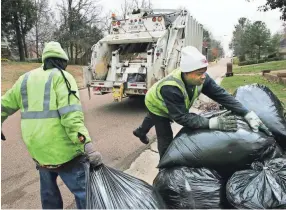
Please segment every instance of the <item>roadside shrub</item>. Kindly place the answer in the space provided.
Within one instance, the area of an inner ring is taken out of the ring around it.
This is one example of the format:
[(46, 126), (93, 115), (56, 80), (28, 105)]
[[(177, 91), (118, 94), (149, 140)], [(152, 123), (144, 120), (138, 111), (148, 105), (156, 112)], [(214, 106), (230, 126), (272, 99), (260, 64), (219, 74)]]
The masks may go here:
[(268, 58), (268, 61), (276, 61), (283, 60), (283, 58), (278, 56), (272, 58)]
[(41, 58), (26, 58), (26, 62), (35, 63), (42, 63), (42, 62)]
[(246, 61), (245, 55), (241, 55), (238, 57), (240, 62), (242, 62)]
[(274, 53), (267, 56), (268, 59), (271, 58), (277, 57), (277, 55), (278, 54)]
[(234, 65), (238, 65), (239, 63), (239, 58), (237, 57), (233, 57), (233, 63)]
[(262, 59), (258, 60), (258, 63), (265, 63), (267, 61), (265, 59)]
[(239, 62), (238, 66), (242, 66), (254, 64), (257, 64), (257, 61), (253, 60), (246, 60), (248, 61)]
[(6, 58), (1, 58), (1, 62), (9, 62), (10, 60)]

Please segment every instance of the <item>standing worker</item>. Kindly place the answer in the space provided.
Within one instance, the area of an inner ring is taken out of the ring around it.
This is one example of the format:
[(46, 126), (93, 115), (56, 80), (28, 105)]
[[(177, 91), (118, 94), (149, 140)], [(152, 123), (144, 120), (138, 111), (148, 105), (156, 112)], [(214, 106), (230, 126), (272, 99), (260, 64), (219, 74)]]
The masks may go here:
[(59, 175), (69, 189), (75, 195), (76, 204), (79, 209), (86, 209), (85, 171), (89, 163), (94, 167), (101, 164), (101, 157), (100, 153), (94, 150), (88, 131), (84, 124), (84, 117), (79, 96), (78, 88), (75, 80), (72, 75), (65, 71), (67, 65), (68, 57), (58, 42), (50, 42), (45, 45), (42, 56), (43, 66), (26, 73), (19, 78), (11, 89), (7, 91), (1, 100), (1, 124), (11, 115), (20, 109), (21, 111), (21, 127), (23, 139), (31, 156), (36, 163), (40, 176), (40, 185), (42, 208), (47, 209), (63, 209), (63, 203), (57, 182), (57, 178)]
[(142, 124), (140, 127), (133, 131), (133, 134), (139, 138), (143, 143), (148, 144), (149, 140), (146, 135), (153, 125), (155, 125), (158, 143), (158, 150), (161, 158), (174, 138), (170, 123), (173, 120), (182, 126), (194, 129), (209, 129), (227, 131), (237, 131), (237, 122), (235, 116), (227, 116), (227, 114), (209, 119), (193, 113), (189, 113), (189, 110), (194, 102), (201, 92), (215, 101), (237, 114), (243, 116), (255, 132), (258, 132), (258, 128), (265, 130), (268, 134), (270, 133), (266, 127), (255, 113), (246, 109), (244, 106), (222, 88), (211, 78), (206, 74), (208, 63), (204, 55), (202, 55), (193, 45), (182, 48), (180, 68), (173, 71), (166, 77), (155, 83), (149, 90), (145, 98), (145, 104), (149, 111)]

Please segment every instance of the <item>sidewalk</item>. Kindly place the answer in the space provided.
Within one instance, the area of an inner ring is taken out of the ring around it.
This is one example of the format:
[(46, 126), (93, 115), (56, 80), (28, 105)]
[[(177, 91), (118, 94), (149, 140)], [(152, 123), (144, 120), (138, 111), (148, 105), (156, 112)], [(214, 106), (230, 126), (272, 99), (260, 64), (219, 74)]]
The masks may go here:
[[(143, 180), (152, 185), (154, 179), (158, 173), (158, 169), (156, 168), (159, 162), (159, 156), (157, 148), (157, 141), (156, 141), (151, 144), (149, 148), (144, 151), (131, 165), (129, 169), (125, 170), (124, 172), (131, 175)], [(208, 74), (219, 84), (220, 84), (226, 72), (226, 60), (224, 59), (220, 61), (219, 60), (218, 64), (211, 66), (208, 70)], [(192, 108), (191, 107), (190, 112), (197, 113), (197, 114), (201, 112), (200, 110), (195, 107), (198, 107), (200, 103), (204, 103), (213, 101), (204, 95), (202, 93), (199, 98), (194, 104)], [(172, 128), (174, 136), (179, 132), (182, 127), (182, 126), (176, 123), (172, 123)]]

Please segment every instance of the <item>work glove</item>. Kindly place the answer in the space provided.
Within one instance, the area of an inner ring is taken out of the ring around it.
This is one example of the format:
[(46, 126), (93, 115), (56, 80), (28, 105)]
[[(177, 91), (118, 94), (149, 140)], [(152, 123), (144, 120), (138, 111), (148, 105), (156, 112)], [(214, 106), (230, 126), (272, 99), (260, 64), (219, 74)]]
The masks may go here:
[(209, 128), (213, 130), (230, 131), (237, 131), (237, 121), (235, 116), (228, 116), (231, 112), (229, 111), (217, 117), (214, 117), (209, 120)]
[(255, 112), (251, 111), (247, 113), (244, 118), (248, 123), (254, 132), (258, 132), (260, 130), (266, 133), (267, 135), (272, 136), (272, 134), (269, 130), (260, 119), (256, 114)]
[(102, 157), (100, 153), (93, 148), (93, 144), (90, 142), (86, 144), (85, 143), (84, 150), (84, 151), (88, 158), (91, 165), (94, 167), (98, 166), (102, 164)]

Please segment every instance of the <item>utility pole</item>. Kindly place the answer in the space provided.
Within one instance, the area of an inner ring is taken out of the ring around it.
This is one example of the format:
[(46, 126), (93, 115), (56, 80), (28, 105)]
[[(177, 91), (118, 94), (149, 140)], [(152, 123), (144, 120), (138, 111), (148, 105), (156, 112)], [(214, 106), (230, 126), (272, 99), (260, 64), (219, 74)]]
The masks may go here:
[(203, 41), (203, 46), (205, 50), (205, 54), (207, 61), (208, 59), (208, 42), (207, 41)]
[(208, 47), (205, 47), (206, 58), (208, 61)]

